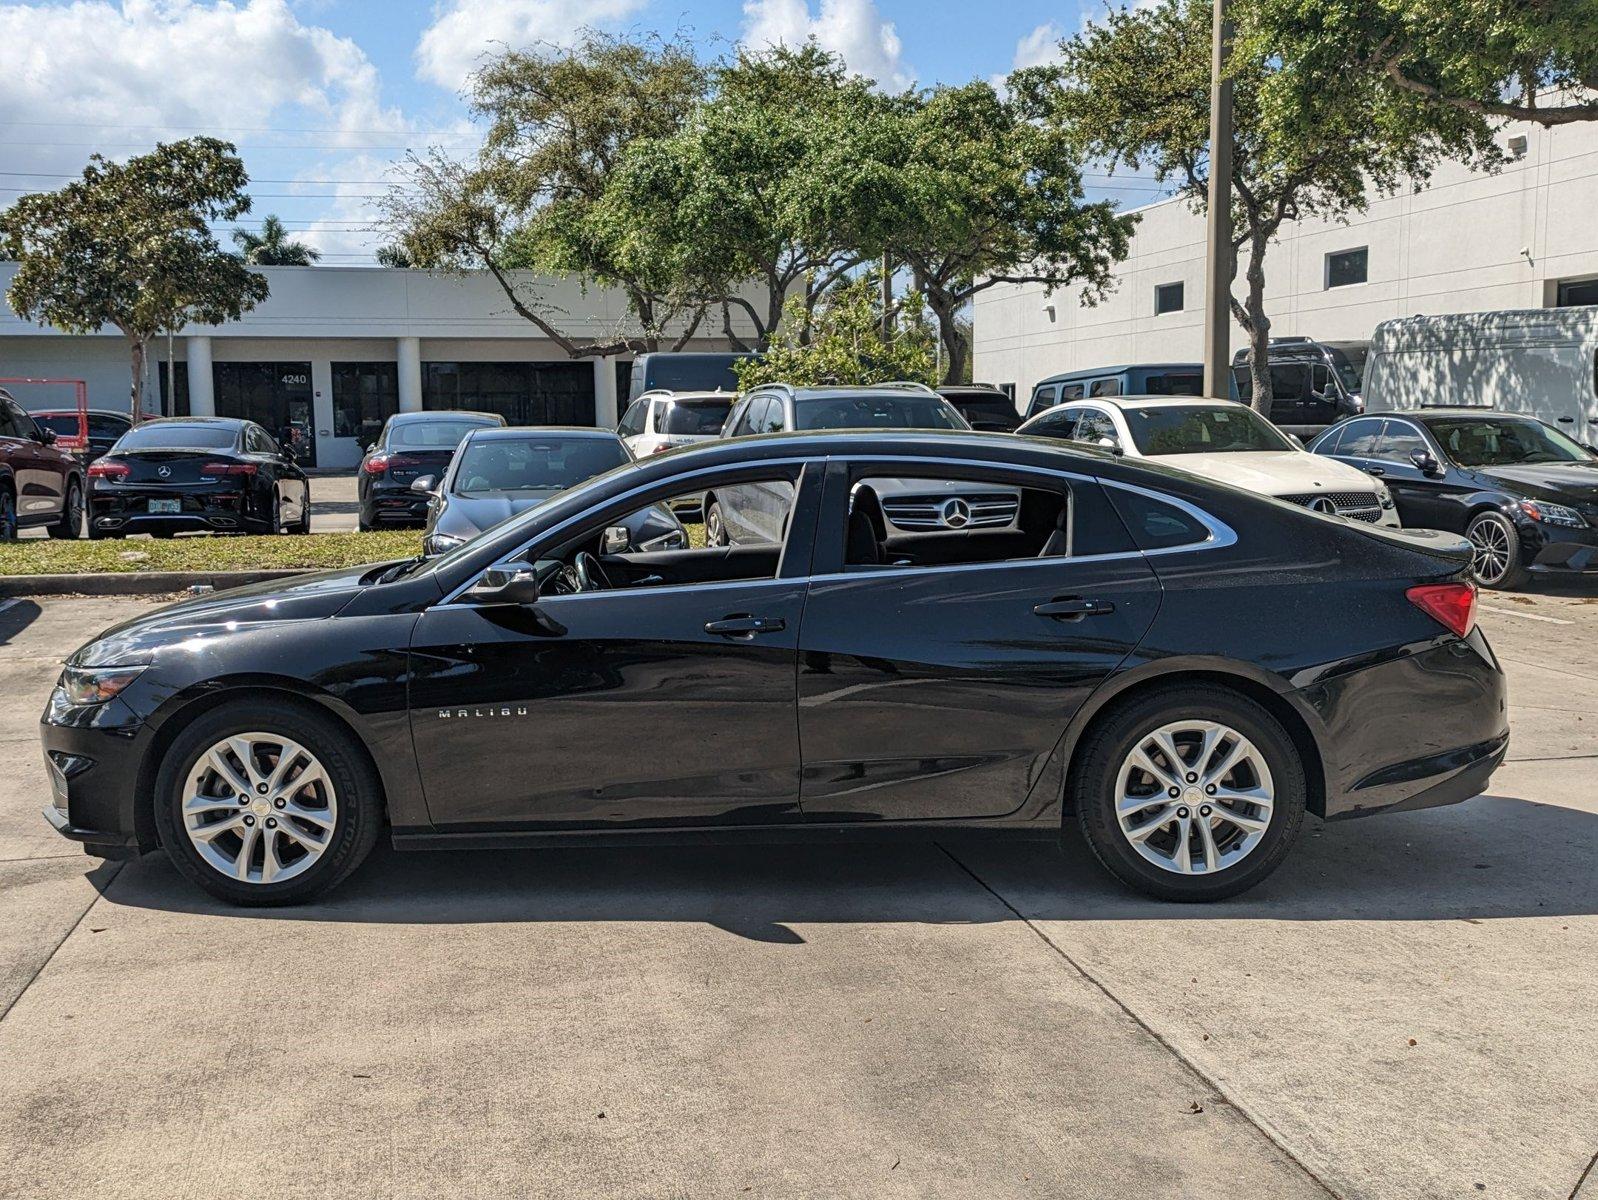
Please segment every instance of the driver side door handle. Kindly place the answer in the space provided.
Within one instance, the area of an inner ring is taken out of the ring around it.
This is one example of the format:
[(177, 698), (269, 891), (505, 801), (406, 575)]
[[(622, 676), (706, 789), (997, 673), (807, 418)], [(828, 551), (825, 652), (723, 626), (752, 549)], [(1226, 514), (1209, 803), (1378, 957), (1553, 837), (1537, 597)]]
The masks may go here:
[(1089, 616), (1103, 615), (1114, 612), (1114, 603), (1109, 601), (1071, 597), (1061, 597), (1048, 602), (1035, 605), (1033, 611), (1036, 615), (1065, 620), (1074, 620)]
[(705, 633), (750, 638), (757, 634), (779, 632), (786, 628), (785, 619), (778, 617), (761, 617), (742, 614), (732, 614), (721, 619), (707, 622), (704, 626)]

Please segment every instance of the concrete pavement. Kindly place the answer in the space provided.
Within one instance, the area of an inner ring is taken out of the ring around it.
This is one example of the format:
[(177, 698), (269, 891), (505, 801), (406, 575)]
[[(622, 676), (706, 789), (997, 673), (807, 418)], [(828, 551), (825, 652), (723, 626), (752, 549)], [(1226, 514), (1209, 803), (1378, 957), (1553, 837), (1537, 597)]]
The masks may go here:
[(0, 778), (0, 914), (0, 1195), (53, 1196), (1040, 1196), (1570, 1197), (1598, 1149), (1598, 1036), (1589, 1011), (1598, 983), (1598, 702), (1598, 603), (1545, 594), (1488, 598), (1483, 622), (1511, 676), (1513, 756), (1486, 797), (1449, 809), (1309, 828), (1287, 863), (1263, 888), (1224, 905), (1185, 909), (1142, 901), (1111, 884), (1076, 845), (577, 850), (536, 853), (379, 854), (324, 905), (272, 914), (223, 911), (183, 882), (162, 855), (104, 867), (54, 837), (36, 814), (46, 795), (34, 724), (60, 655), (140, 601), (26, 601), (0, 612)]

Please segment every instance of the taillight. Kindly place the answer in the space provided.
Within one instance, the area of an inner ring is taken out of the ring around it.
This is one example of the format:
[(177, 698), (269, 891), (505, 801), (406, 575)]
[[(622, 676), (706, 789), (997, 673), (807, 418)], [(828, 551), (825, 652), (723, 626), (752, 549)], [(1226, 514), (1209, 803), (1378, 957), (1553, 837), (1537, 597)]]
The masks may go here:
[(257, 464), (242, 462), (218, 462), (206, 464), (199, 473), (204, 477), (255, 475), (258, 470)]
[(107, 460), (102, 458), (91, 464), (87, 471), (87, 477), (92, 478), (120, 479), (127, 476), (130, 472), (130, 466), (124, 462)]
[(364, 469), (368, 474), (379, 475), (390, 469), (417, 465), (419, 460), (408, 456), (384, 453), (379, 453), (367, 458)]
[(1414, 604), (1458, 636), (1465, 637), (1475, 625), (1477, 590), (1472, 583), (1460, 582), (1431, 585), (1420, 585), (1408, 588), (1405, 595)]

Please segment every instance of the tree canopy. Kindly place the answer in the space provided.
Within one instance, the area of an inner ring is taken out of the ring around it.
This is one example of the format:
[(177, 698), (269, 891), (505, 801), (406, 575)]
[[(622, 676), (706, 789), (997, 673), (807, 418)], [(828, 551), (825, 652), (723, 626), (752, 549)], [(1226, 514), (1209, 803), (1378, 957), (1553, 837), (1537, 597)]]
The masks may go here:
[(938, 383), (936, 365), (937, 330), (918, 295), (911, 293), (897, 304), (893, 320), (884, 323), (879, 280), (868, 274), (839, 284), (811, 305), (808, 324), (799, 311), (806, 299), (796, 292), (787, 301), (794, 310), (782, 324), (761, 358), (743, 360), (735, 367), (742, 388), (779, 380), (797, 385), (868, 384), (891, 381)]
[(320, 260), (320, 252), (306, 243), (290, 238), (280, 218), (274, 214), (266, 214), (260, 234), (243, 229), (233, 230), (232, 239), (247, 264), (259, 266), (309, 266)]
[[(1291, 64), (1259, 49), (1246, 5), (1238, 10), (1239, 36), (1226, 67), (1234, 85), (1233, 228), (1245, 267), (1244, 296), (1232, 300), (1233, 311), (1250, 339), (1251, 383), (1256, 408), (1270, 401), (1266, 354), (1270, 325), (1264, 303), (1267, 250), (1285, 222), (1314, 217), (1336, 220), (1365, 207), (1371, 197), (1421, 185), (1445, 156), (1490, 165), (1499, 152), (1486, 132), (1457, 110), (1416, 105), (1355, 74), (1302, 89)], [(1060, 64), (1019, 72), (1011, 82), (1086, 154), (1115, 168), (1144, 171), (1203, 208), (1210, 173), (1208, 151), (1211, 9), (1206, 0), (1161, 0), (1152, 6), (1116, 11), (1063, 44)]]
[(72, 333), (91, 333), (109, 325), (122, 331), (130, 346), (132, 417), (137, 420), (141, 412), (145, 351), (149, 339), (192, 322), (213, 324), (236, 319), (268, 295), (267, 282), (235, 256), (222, 250), (210, 228), (212, 222), (236, 220), (250, 209), (245, 169), (230, 143), (199, 137), (158, 145), (154, 151), (117, 164), (95, 154), (78, 179), (55, 191), (24, 196), (0, 216), (0, 253), (20, 264), (6, 297), (17, 314)]

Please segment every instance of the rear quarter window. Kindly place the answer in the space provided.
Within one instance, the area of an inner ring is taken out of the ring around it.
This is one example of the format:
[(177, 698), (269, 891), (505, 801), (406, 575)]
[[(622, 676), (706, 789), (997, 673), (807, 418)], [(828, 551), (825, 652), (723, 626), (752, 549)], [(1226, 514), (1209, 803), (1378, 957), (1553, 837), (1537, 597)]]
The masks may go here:
[(1202, 521), (1176, 505), (1142, 493), (1111, 486), (1109, 491), (1115, 505), (1139, 549), (1145, 550), (1168, 549), (1203, 543), (1211, 537), (1211, 531)]

